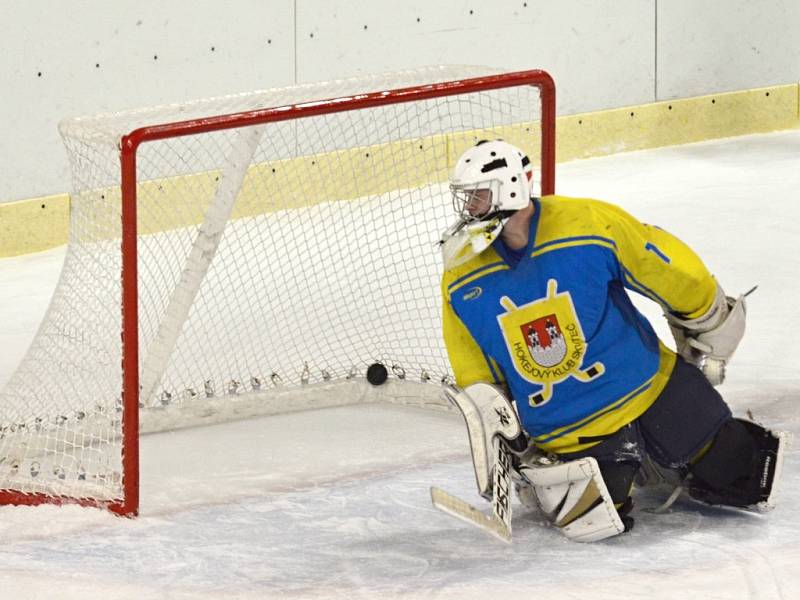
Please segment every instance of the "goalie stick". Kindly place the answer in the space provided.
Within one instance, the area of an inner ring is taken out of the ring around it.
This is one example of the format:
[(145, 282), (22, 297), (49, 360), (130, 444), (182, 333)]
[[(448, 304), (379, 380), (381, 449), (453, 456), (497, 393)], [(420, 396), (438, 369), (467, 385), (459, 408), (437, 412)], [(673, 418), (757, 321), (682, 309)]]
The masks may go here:
[[(431, 497), (433, 505), (448, 514), (473, 525), (507, 543), (511, 543), (511, 505), (510, 501), (513, 465), (509, 443), (514, 444), (522, 437), (522, 443), (526, 445), (516, 411), (507, 398), (494, 386), (483, 383), (471, 385), (467, 392), (454, 386), (443, 387), (443, 395), (460, 410), (467, 427), (479, 495), (487, 499), (491, 498), (492, 514), (488, 515), (466, 502), (437, 487), (431, 487)], [(490, 460), (487, 445), (492, 445), (493, 452)]]
[(504, 441), (497, 436), (494, 443), (496, 448), (492, 494), (492, 514), (488, 515), (465, 501), (448, 493), (440, 488), (434, 486), (430, 488), (432, 502), (435, 507), (450, 515), (480, 528), (491, 535), (507, 543), (511, 543), (512, 539), (511, 517), (512, 513), (510, 498), (511, 482), (511, 453)]

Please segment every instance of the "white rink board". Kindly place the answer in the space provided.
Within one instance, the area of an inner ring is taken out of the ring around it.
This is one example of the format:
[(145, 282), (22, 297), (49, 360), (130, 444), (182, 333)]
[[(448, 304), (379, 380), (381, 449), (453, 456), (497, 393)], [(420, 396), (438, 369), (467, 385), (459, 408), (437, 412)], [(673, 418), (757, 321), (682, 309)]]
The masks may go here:
[(0, 59), (0, 77), (13, 93), (3, 95), (3, 117), (14, 123), (0, 139), (0, 155), (7, 157), (4, 177), (0, 178), (0, 202), (65, 192), (71, 189), (68, 163), (56, 125), (64, 118), (108, 112), (294, 84), (294, 0), (236, 0), (224, 5), (215, 0), (171, 1), (148, 0), (108, 3), (80, 0), (54, 3), (48, 0), (31, 0), (24, 3), (4, 3), (0, 8), (4, 46), (10, 50)]
[[(799, 455), (794, 448), (788, 453), (778, 508), (767, 516), (703, 507), (681, 498), (665, 516), (642, 512), (664, 499), (652, 493), (638, 498), (635, 528), (630, 534), (590, 546), (570, 542), (516, 505), (514, 544), (508, 547), (430, 507), (428, 488), (432, 483), (477, 503), (465, 431), (457, 415), (405, 407), (372, 405), (334, 408), (143, 437), (143, 515), (135, 520), (119, 519), (101, 511), (76, 507), (0, 508), (0, 589), (10, 598), (120, 599), (301, 598), (427, 598), (469, 600), (492, 597), (585, 598), (613, 600), (632, 594), (652, 600), (691, 598), (779, 600), (800, 597)], [(748, 333), (731, 366), (723, 392), (739, 415), (751, 410), (756, 420), (800, 434), (800, 383), (794, 353), (786, 350), (786, 333), (800, 327), (796, 305), (800, 292), (800, 259), (796, 253), (800, 216), (800, 132), (795, 131), (634, 153), (560, 165), (556, 188), (565, 195), (587, 195), (617, 202), (643, 220), (663, 226), (694, 246), (731, 294), (760, 285), (748, 302)], [(59, 267), (51, 252), (35, 256), (0, 261), (0, 323), (34, 323), (38, 306), (49, 297)], [(8, 348), (7, 325), (0, 328), (0, 347)], [(659, 320), (658, 311), (648, 307), (647, 315)]]
[(559, 116), (641, 104), (666, 99), (800, 81), (800, 48), (795, 42), (800, 23), (800, 5), (794, 1), (710, 0), (594, 0), (499, 0), (489, 3), (370, 0), (232, 0), (223, 5), (214, 0), (191, 0), (120, 2), (30, 0), (0, 3), (0, 24), (6, 51), (0, 58), (0, 78), (11, 92), (3, 97), (3, 115), (10, 126), (0, 138), (5, 178), (0, 176), (0, 202), (64, 193), (70, 189), (68, 166), (55, 126), (62, 118), (239, 92), (426, 65), (469, 64), (497, 67), (507, 70), (543, 68), (553, 73), (558, 89)]
[(800, 82), (800, 46), (797, 42), (797, 33), (800, 29), (800, 3), (795, 1), (781, 2), (761, 2), (749, 0), (670, 0), (657, 2), (658, 43), (657, 52), (657, 100), (664, 100)]
[(434, 64), (474, 64), (512, 70), (544, 69), (554, 77), (559, 92), (558, 115), (571, 114), (653, 101), (654, 63), (653, 51), (655, 39), (653, 0), (620, 0), (597, 2), (584, 2), (580, 0), (544, 1), (499, 0), (489, 3), (434, 2), (414, 0), (398, 4), (371, 0), (343, 1), (308, 0), (297, 3), (297, 72), (299, 81), (310, 81)]

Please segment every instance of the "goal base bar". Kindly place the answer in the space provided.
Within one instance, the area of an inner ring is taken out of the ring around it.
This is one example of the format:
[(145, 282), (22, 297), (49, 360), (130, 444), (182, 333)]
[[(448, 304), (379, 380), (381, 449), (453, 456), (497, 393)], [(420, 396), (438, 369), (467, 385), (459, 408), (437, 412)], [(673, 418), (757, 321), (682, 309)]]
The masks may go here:
[(77, 498), (62, 496), (58, 496), (43, 494), (27, 494), (19, 492), (6, 491), (0, 490), (0, 505), (33, 506), (37, 506), (46, 504), (63, 505), (77, 505), (85, 507), (92, 507), (105, 509), (119, 516), (134, 517), (138, 515), (138, 511), (128, 506), (121, 500), (101, 500), (90, 498)]

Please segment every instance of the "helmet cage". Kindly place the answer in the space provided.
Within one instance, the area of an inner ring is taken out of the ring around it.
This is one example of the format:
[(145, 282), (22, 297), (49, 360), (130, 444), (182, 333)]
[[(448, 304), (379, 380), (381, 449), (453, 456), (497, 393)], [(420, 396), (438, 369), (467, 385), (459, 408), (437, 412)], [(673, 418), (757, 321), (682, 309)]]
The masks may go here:
[[(497, 178), (488, 180), (461, 184), (450, 183), (450, 188), (452, 199), (452, 204), (454, 211), (464, 223), (469, 223), (489, 220), (495, 216), (499, 210), (500, 189), (501, 183)], [(479, 207), (483, 204), (487, 204), (485, 209), (478, 212), (472, 207)], [(479, 192), (488, 190), (488, 197), (480, 197)]]

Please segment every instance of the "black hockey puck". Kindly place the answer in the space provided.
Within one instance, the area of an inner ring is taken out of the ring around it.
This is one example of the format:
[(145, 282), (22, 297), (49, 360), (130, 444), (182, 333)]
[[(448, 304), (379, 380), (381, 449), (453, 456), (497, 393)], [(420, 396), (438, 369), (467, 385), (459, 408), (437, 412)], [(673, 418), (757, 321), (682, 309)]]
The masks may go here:
[(383, 384), (388, 379), (388, 372), (385, 366), (379, 363), (374, 363), (369, 366), (366, 374), (368, 382), (375, 386)]

